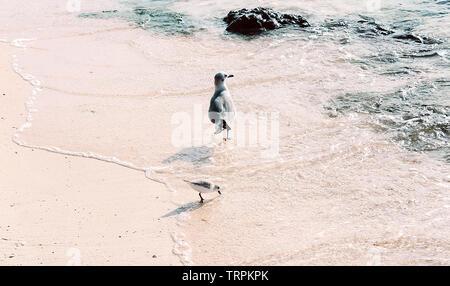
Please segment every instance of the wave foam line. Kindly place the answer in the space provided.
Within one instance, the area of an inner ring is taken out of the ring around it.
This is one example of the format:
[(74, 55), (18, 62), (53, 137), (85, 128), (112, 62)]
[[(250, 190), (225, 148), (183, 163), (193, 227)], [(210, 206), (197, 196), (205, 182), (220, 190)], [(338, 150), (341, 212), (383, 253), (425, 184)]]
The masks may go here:
[[(168, 168), (166, 167), (139, 167), (130, 162), (125, 161), (113, 156), (106, 156), (92, 152), (80, 152), (65, 150), (58, 147), (50, 146), (43, 146), (27, 144), (19, 139), (21, 134), (25, 131), (25, 129), (31, 128), (33, 119), (33, 114), (39, 110), (33, 107), (40, 94), (38, 93), (42, 92), (41, 82), (34, 76), (28, 73), (25, 73), (19, 64), (18, 58), (15, 53), (12, 57), (12, 70), (32, 86), (32, 92), (25, 102), (26, 118), (25, 122), (19, 127), (12, 137), (12, 141), (16, 144), (22, 147), (47, 151), (49, 152), (72, 156), (94, 159), (105, 162), (112, 163), (138, 171), (144, 172), (146, 178), (165, 185), (168, 190), (174, 195), (176, 194), (176, 190), (163, 178), (154, 176), (161, 170)], [(182, 264), (187, 266), (193, 264), (191, 257), (191, 249), (189, 245), (184, 239), (184, 233), (172, 233), (171, 236), (174, 243), (173, 250), (172, 252), (179, 257)], [(35, 39), (17, 39), (10, 42), (11, 45), (19, 48), (26, 49), (27, 47), (24, 42), (32, 41)], [(178, 221), (182, 220), (185, 217), (179, 215)]]
[(21, 48), (27, 48), (27, 47), (24, 42), (30, 42), (36, 40), (35, 38), (18, 38), (20, 39), (16, 39), (10, 42), (12, 46), (18, 47)]
[[(194, 265), (191, 254), (192, 254), (192, 249), (190, 245), (185, 238), (185, 234), (181, 231), (185, 223), (190, 220), (190, 215), (185, 212), (180, 212), (176, 218), (176, 224), (177, 230), (171, 233), (171, 235), (174, 245), (172, 250), (173, 254), (178, 256), (181, 263), (185, 266), (190, 266)], [(172, 203), (176, 205), (180, 205), (175, 201), (175, 198), (173, 198)], [(172, 194), (173, 197), (175, 196), (175, 191)]]
[(173, 253), (179, 257), (182, 264), (186, 266), (192, 266), (193, 264), (191, 257), (192, 250), (188, 243), (185, 240), (185, 235), (182, 233), (172, 233), (171, 235), (172, 239), (174, 242)]

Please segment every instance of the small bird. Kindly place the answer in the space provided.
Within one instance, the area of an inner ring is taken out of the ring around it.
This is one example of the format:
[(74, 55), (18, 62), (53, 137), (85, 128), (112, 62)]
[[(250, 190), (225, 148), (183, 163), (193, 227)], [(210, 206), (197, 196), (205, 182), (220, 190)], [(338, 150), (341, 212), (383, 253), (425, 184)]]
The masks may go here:
[(232, 98), (230, 93), (226, 85), (225, 80), (229, 78), (235, 77), (233, 75), (229, 75), (220, 72), (215, 75), (214, 79), (215, 91), (211, 99), (208, 114), (209, 118), (212, 123), (216, 125), (216, 129), (215, 134), (219, 134), (226, 129), (227, 131), (226, 138), (224, 138), (225, 141), (230, 139), (229, 136), (229, 132), (231, 129), (232, 122), (235, 116), (235, 110)]
[(204, 181), (198, 181), (194, 182), (186, 180), (183, 180), (187, 183), (195, 190), (199, 192), (200, 199), (201, 197), (200, 203), (203, 203), (204, 200), (201, 194), (202, 193), (206, 193), (217, 192), (220, 194), (221, 194), (220, 187), (211, 183)]

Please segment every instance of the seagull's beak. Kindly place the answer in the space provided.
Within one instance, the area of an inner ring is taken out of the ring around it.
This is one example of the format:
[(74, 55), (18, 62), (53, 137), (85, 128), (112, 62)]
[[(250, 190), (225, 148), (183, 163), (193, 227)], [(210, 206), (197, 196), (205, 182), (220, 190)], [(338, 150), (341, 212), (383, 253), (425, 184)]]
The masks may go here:
[(234, 75), (228, 75), (227, 78), (231, 78), (235, 76)]

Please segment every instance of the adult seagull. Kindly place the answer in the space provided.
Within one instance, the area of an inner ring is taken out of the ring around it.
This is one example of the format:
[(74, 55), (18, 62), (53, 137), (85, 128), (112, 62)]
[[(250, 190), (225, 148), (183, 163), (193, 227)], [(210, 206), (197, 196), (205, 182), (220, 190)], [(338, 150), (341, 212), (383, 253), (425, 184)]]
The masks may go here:
[(232, 122), (235, 116), (235, 112), (234, 105), (232, 100), (231, 95), (226, 85), (225, 80), (228, 78), (235, 77), (232, 75), (228, 75), (224, 73), (220, 72), (215, 75), (214, 78), (215, 92), (211, 99), (208, 113), (210, 121), (215, 124), (216, 128), (215, 134), (219, 134), (226, 129), (227, 131), (227, 137), (223, 139), (226, 140), (225, 141), (229, 139), (229, 130), (231, 130)]

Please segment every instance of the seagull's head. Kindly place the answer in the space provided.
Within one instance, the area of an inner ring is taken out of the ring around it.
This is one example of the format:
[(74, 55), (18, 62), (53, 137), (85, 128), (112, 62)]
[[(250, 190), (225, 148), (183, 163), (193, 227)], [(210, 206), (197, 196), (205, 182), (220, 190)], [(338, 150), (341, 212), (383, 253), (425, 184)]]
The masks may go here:
[(214, 84), (216, 88), (216, 89), (221, 88), (226, 86), (225, 84), (225, 80), (228, 78), (234, 77), (234, 75), (228, 75), (225, 73), (219, 72), (221, 73), (217, 73), (214, 77)]
[(219, 191), (220, 189), (220, 187), (216, 185), (215, 184), (214, 189), (215, 191)]

